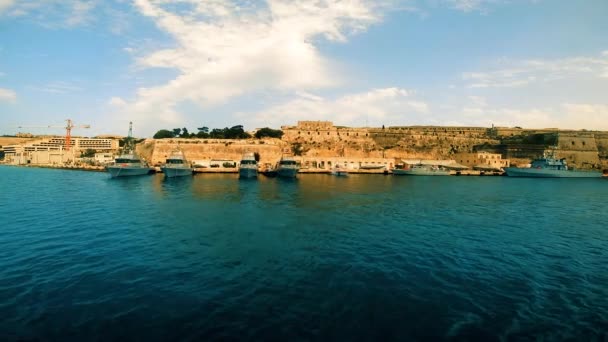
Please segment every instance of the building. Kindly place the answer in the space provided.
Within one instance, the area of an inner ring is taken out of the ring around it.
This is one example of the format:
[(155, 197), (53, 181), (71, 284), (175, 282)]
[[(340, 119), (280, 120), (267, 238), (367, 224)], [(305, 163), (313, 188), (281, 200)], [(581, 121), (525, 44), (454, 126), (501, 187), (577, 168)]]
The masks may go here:
[(507, 159), (502, 159), (502, 155), (500, 154), (485, 152), (475, 152), (473, 153), (458, 153), (454, 155), (454, 159), (455, 159), (457, 163), (473, 168), (482, 170), (486, 169), (491, 170), (495, 169), (499, 169), (510, 166), (510, 161)]
[(59, 164), (69, 162), (73, 162), (80, 157), (81, 153), (87, 150), (93, 150), (97, 152), (112, 153), (118, 150), (119, 146), (119, 140), (108, 138), (72, 138), (70, 144), (70, 151), (65, 150), (65, 137), (49, 137), (30, 141), (21, 144), (4, 146), (5, 159), (8, 163), (15, 164)]

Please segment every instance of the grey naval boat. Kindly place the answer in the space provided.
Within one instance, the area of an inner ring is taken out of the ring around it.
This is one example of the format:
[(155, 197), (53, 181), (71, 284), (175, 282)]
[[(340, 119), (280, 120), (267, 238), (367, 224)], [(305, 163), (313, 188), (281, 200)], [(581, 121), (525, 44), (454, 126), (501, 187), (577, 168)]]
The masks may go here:
[(289, 157), (282, 157), (280, 161), (279, 162), (277, 169), (277, 174), (279, 177), (290, 178), (295, 178), (299, 170), (299, 168), (296, 162), (293, 158)]
[(565, 158), (560, 159), (556, 159), (553, 153), (546, 154), (541, 158), (533, 160), (529, 168), (525, 168), (509, 167), (504, 169), (507, 176), (514, 177), (524, 177), (547, 178), (598, 178), (602, 176), (602, 173), (598, 171), (589, 171), (575, 170), (568, 167)]
[(425, 176), (450, 176), (450, 171), (439, 166), (425, 165), (424, 164), (408, 165), (407, 164), (401, 168), (396, 168), (392, 170), (394, 175), (402, 175)]
[(136, 155), (132, 137), (132, 121), (129, 124), (129, 133), (122, 154), (118, 156), (113, 164), (106, 166), (106, 169), (110, 174), (112, 178), (119, 177), (136, 176), (149, 174), (151, 170), (149, 166)]
[(257, 162), (253, 153), (245, 153), (239, 165), (239, 178), (252, 178), (257, 177), (258, 170), (258, 166)]
[(106, 169), (110, 174), (112, 178), (119, 177), (133, 176), (144, 175), (149, 174), (151, 170), (147, 164), (139, 159), (139, 157), (133, 152), (124, 154), (118, 156), (113, 164), (106, 167)]
[(161, 168), (162, 172), (164, 173), (165, 177), (170, 178), (184, 176), (191, 176), (193, 173), (193, 168), (189, 164), (185, 158), (183, 152), (179, 151), (174, 151), (166, 160), (165, 164)]

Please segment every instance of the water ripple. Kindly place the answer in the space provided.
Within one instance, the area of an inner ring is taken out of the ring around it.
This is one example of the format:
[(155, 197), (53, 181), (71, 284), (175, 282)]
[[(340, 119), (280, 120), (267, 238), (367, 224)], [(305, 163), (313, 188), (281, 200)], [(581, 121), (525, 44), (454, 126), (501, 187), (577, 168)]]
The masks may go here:
[(605, 228), (608, 183), (603, 180), (517, 180), (499, 177), (454, 177), (418, 178), (354, 175), (345, 179), (322, 175), (302, 175), (295, 181), (262, 178), (245, 183), (230, 175), (199, 175), (186, 179), (165, 180), (160, 176), (110, 180), (106, 174), (0, 167), (0, 217), (5, 221), (0, 233), (0, 306), (0, 340), (244, 340), (415, 340), (438, 339), (490, 340), (606, 340), (608, 323), (608, 232)]

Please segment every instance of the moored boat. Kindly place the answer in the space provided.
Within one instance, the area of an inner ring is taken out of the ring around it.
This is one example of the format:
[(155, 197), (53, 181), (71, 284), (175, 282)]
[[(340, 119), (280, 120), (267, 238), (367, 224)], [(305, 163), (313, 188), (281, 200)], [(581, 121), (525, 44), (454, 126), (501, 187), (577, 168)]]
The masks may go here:
[(545, 153), (544, 157), (533, 160), (530, 167), (525, 168), (509, 167), (504, 169), (507, 176), (514, 177), (552, 178), (598, 178), (602, 176), (602, 172), (598, 171), (574, 170), (567, 165), (565, 158), (559, 159), (555, 158), (554, 153)]
[(145, 175), (150, 173), (151, 169), (145, 162), (141, 161), (137, 155), (133, 153), (129, 154), (125, 154), (118, 156), (115, 160), (114, 164), (106, 166), (106, 169), (110, 174), (112, 178), (119, 177)]
[(278, 164), (276, 171), (279, 177), (290, 178), (295, 178), (299, 170), (299, 167), (294, 159), (290, 157), (282, 157)]
[(132, 139), (132, 122), (129, 123), (129, 133), (122, 154), (118, 156), (113, 164), (106, 166), (106, 169), (112, 178), (119, 177), (136, 176), (149, 174), (151, 170), (147, 163), (141, 160), (135, 152), (135, 150)]
[(252, 178), (257, 177), (258, 169), (258, 164), (253, 153), (246, 153), (243, 157), (239, 165), (239, 178)]
[(189, 176), (193, 174), (193, 169), (187, 161), (182, 151), (175, 151), (167, 158), (165, 164), (161, 168), (164, 175), (169, 178), (184, 176)]
[(450, 176), (450, 171), (440, 166), (420, 164), (412, 165), (405, 164), (403, 167), (393, 169), (392, 172), (395, 175), (402, 175), (425, 176)]
[(331, 169), (331, 173), (329, 174), (336, 176), (348, 176), (348, 171), (346, 168), (339, 166), (341, 165), (336, 165), (335, 167)]

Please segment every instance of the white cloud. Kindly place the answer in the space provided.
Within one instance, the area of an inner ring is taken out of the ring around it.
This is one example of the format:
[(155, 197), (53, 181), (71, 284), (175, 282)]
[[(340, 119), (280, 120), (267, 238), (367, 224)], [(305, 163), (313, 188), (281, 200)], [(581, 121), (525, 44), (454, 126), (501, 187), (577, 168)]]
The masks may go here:
[(10, 89), (4, 88), (0, 88), (0, 102), (15, 102), (17, 98), (16, 92)]
[(565, 112), (567, 124), (576, 127), (594, 129), (608, 130), (608, 105), (600, 104), (563, 103), (560, 108)]
[(447, 3), (452, 7), (459, 10), (467, 12), (473, 11), (478, 9), (484, 1), (482, 0), (446, 0)]
[(126, 105), (127, 103), (126, 101), (119, 97), (112, 97), (108, 102), (109, 105), (114, 106), (121, 107)]
[(91, 11), (95, 8), (96, 4), (95, 1), (83, 1), (73, 0), (71, 6), (71, 12), (65, 22), (66, 26), (70, 27), (82, 25), (87, 23), (92, 20)]
[(429, 106), (424, 102), (411, 97), (409, 91), (398, 88), (384, 88), (382, 89), (374, 89), (367, 92), (346, 95), (335, 99), (327, 99), (320, 96), (309, 94), (300, 94), (300, 97), (257, 113), (241, 113), (243, 117), (253, 117), (257, 126), (263, 126), (272, 125), (276, 126), (300, 120), (330, 120), (338, 125), (361, 126), (367, 125), (400, 124), (413, 114), (418, 115), (424, 115), (429, 112)]
[(15, 2), (14, 0), (0, 0), (0, 14), (1, 14), (10, 8)]
[(312, 90), (334, 86), (341, 82), (341, 77), (330, 60), (323, 56), (317, 47), (320, 38), (341, 42), (346, 41), (349, 35), (365, 30), (368, 26), (381, 20), (381, 13), (387, 3), (370, 0), (352, 0), (348, 1), (330, 0), (312, 1), (296, 0), (269, 0), (265, 3), (253, 2), (207, 1), (182, 0), (178, 2), (165, 0), (135, 0), (135, 6), (144, 15), (152, 19), (161, 30), (166, 32), (174, 38), (176, 46), (170, 49), (159, 50), (137, 60), (139, 66), (146, 68), (170, 68), (179, 72), (178, 76), (161, 86), (138, 89), (135, 101), (130, 104), (129, 112), (138, 117), (159, 119), (168, 122), (180, 121), (181, 116), (175, 106), (183, 102), (190, 102), (202, 108), (223, 103), (238, 96), (260, 92), (291, 92)]
[(491, 70), (483, 72), (467, 72), (462, 74), (463, 80), (468, 81), (468, 88), (508, 88), (519, 87), (540, 82), (548, 82), (579, 77), (596, 78), (603, 78), (608, 77), (608, 55), (604, 55), (600, 57), (574, 57), (570, 58), (549, 60), (550, 59), (540, 59), (516, 61), (504, 60), (500, 61), (499, 66)]
[(28, 0), (13, 1), (9, 0), (0, 0), (0, 14), (2, 14), (2, 10), (11, 17), (30, 17), (39, 25), (50, 28), (67, 28), (86, 25), (94, 20), (93, 11), (98, 6), (98, 0), (48, 0), (44, 1)]
[(81, 91), (82, 89), (81, 87), (74, 84), (70, 82), (60, 81), (54, 81), (47, 84), (39, 86), (32, 86), (31, 89), (48, 93), (57, 94), (66, 94)]
[[(496, 4), (507, 3), (507, 0), (442, 0), (445, 4), (453, 9), (465, 12), (476, 12), (487, 13), (491, 6)], [(528, 2), (532, 2), (535, 0), (523, 0)]]
[(608, 130), (608, 104), (563, 103), (552, 106), (533, 107), (525, 108), (504, 107), (491, 105), (484, 101), (480, 103), (478, 97), (472, 97), (456, 116), (460, 121), (453, 124), (488, 127), (492, 125), (513, 127), (517, 126), (529, 128), (550, 128), (573, 129)]

